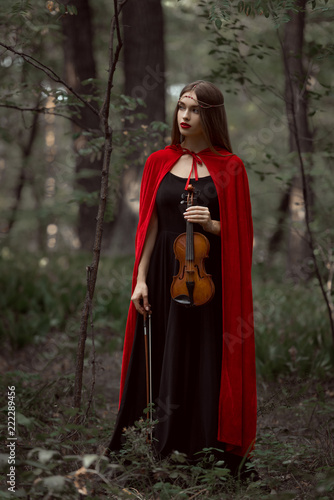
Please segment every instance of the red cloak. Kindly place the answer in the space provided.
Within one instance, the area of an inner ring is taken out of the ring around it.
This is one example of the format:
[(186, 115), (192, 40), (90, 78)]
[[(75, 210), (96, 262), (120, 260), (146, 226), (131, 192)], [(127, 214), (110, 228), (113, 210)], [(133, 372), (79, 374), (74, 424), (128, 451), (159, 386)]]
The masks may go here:
[[(221, 148), (215, 148), (223, 157), (206, 149), (197, 154), (205, 164), (214, 182), (217, 191), (220, 209), (222, 261), (222, 278), (223, 344), (218, 426), (218, 440), (226, 444), (226, 450), (241, 456), (248, 455), (254, 446), (256, 431), (256, 414), (257, 408), (254, 333), (251, 273), (253, 241), (253, 230), (248, 180), (243, 163), (237, 156)], [(141, 183), (139, 219), (135, 243), (135, 262), (133, 274), (132, 292), (136, 284), (138, 268), (149, 223), (154, 206), (157, 191), (163, 178), (183, 154), (182, 147), (178, 146), (169, 146), (150, 155), (146, 162)], [(132, 349), (137, 313), (131, 301), (126, 327), (123, 356), (120, 393), (121, 400)]]

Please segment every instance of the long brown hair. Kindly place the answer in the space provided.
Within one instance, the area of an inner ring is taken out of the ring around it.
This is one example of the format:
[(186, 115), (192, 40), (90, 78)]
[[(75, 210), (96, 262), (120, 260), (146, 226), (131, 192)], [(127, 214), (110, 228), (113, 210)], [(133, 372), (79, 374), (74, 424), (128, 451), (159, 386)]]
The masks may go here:
[[(222, 147), (232, 153), (232, 148), (229, 136), (223, 94), (214, 84), (203, 80), (199, 80), (192, 83), (188, 84), (181, 90), (179, 99), (184, 94), (191, 91), (196, 86), (194, 90), (198, 101), (214, 107), (199, 106), (199, 110), (204, 136), (208, 143), (211, 150), (217, 152), (214, 147)], [(173, 121), (171, 144), (175, 145), (179, 144), (184, 140), (184, 136), (180, 133), (177, 119), (178, 103), (174, 112)]]

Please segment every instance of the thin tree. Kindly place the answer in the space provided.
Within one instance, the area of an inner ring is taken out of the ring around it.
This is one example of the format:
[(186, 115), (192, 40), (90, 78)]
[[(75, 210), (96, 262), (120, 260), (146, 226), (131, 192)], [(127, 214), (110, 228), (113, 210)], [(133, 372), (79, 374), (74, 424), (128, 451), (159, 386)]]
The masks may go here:
[(81, 317), (77, 355), (75, 375), (74, 396), (74, 408), (81, 408), (83, 371), (86, 339), (89, 319), (92, 311), (92, 304), (97, 277), (100, 257), (103, 232), (104, 218), (107, 202), (109, 182), (109, 174), (111, 159), (111, 155), (113, 148), (113, 131), (109, 121), (110, 113), (111, 93), (115, 72), (123, 42), (122, 41), (119, 18), (121, 9), (127, 0), (114, 0), (114, 15), (111, 22), (109, 49), (109, 58), (108, 79), (106, 88), (104, 101), (100, 111), (101, 125), (104, 137), (103, 160), (101, 175), (101, 183), (98, 212), (96, 220), (96, 228), (93, 249), (93, 259), (91, 265), (87, 266), (87, 290)]
[[(324, 282), (319, 267), (316, 255), (316, 245), (313, 233), (311, 227), (311, 211), (312, 201), (308, 174), (303, 153), (312, 151), (312, 142), (307, 125), (306, 103), (301, 104), (303, 97), (300, 91), (302, 88), (300, 78), (300, 73), (296, 72), (295, 62), (291, 62), (291, 58), (301, 59), (301, 52), (294, 53), (286, 48), (292, 46), (286, 43), (291, 36), (291, 32), (285, 32), (285, 37), (283, 41), (278, 32), (279, 40), (281, 45), (285, 68), (286, 80), (286, 95), (288, 96), (287, 109), (289, 125), (291, 132), (290, 147), (297, 152), (299, 166), (300, 178), (296, 181), (297, 187), (301, 192), (299, 196), (301, 207), (304, 211), (305, 215), (305, 224), (306, 228), (303, 236), (303, 246), (307, 252), (306, 256), (307, 260), (312, 259), (314, 269), (327, 310), (331, 330), (333, 345), (334, 347), (334, 313), (333, 306), (330, 295), (326, 291)], [(297, 44), (302, 43), (305, 11), (306, 5), (306, 0), (297, 0), (298, 8), (298, 16), (301, 16), (302, 21), (294, 19), (295, 15), (293, 11), (288, 13), (294, 21), (291, 31), (297, 30), (294, 35), (297, 40)], [(298, 234), (298, 239), (302, 236)], [(298, 69), (301, 69), (298, 63)]]

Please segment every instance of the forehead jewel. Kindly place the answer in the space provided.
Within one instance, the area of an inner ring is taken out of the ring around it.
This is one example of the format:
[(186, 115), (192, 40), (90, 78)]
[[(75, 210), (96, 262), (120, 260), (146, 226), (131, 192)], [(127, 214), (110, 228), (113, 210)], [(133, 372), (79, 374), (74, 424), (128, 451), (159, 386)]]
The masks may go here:
[[(200, 107), (205, 109), (210, 108), (224, 106), (224, 103), (218, 104), (210, 104), (193, 97), (194, 96), (186, 95), (182, 95), (179, 100), (178, 102), (181, 102), (181, 99), (184, 97), (189, 98), (197, 102)], [(190, 91), (193, 92), (197, 85), (195, 84), (191, 89)]]

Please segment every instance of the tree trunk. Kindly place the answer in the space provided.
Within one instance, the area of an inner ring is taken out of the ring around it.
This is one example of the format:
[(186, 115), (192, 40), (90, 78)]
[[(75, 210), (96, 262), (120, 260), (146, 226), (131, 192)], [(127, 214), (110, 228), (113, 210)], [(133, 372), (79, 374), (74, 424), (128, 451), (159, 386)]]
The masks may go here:
[[(298, 0), (296, 4), (298, 12), (289, 12), (290, 20), (285, 26), (284, 37), (284, 42), (282, 46), (285, 72), (285, 98), (287, 115), (289, 127), (289, 152), (297, 151), (297, 136), (299, 141), (301, 152), (306, 153), (313, 152), (312, 135), (309, 129), (307, 111), (307, 75), (303, 67), (302, 55), (303, 51), (305, 22), (305, 10), (306, 0)], [(282, 197), (279, 209), (279, 218), (276, 230), (270, 239), (268, 248), (270, 253), (276, 251), (283, 238), (283, 225), (288, 215), (289, 217), (288, 266), (289, 275), (300, 280), (310, 277), (309, 262), (311, 258), (311, 253), (308, 238), (306, 234), (305, 211), (302, 177), (299, 173), (293, 178), (292, 183), (287, 192)], [(306, 176), (310, 209), (313, 204), (313, 195), (311, 187), (311, 177)]]
[[(66, 80), (73, 89), (84, 95), (95, 95), (94, 83), (82, 86), (81, 82), (91, 78), (96, 79), (96, 66), (93, 51), (93, 37), (92, 14), (88, 0), (75, 0), (70, 4), (77, 6), (78, 15), (63, 15), (64, 52)], [(102, 163), (101, 158), (80, 155), (80, 151), (87, 146), (87, 136), (80, 133), (88, 129), (100, 130), (100, 121), (98, 115), (86, 106), (75, 108), (79, 115), (76, 119), (79, 125), (73, 125), (73, 132), (77, 134), (73, 147), (77, 154), (76, 171), (78, 175), (77, 188), (88, 193), (98, 192), (100, 187), (100, 174)], [(95, 230), (98, 200), (95, 202), (80, 202), (77, 229), (82, 249), (91, 250), (93, 245)], [(95, 171), (97, 175), (82, 175), (84, 171)], [(95, 107), (93, 100), (91, 104)]]
[[(8, 223), (7, 235), (9, 235), (15, 223), (17, 218), (17, 214), (21, 200), (22, 194), (23, 189), (27, 179), (26, 171), (30, 156), (37, 136), (38, 128), (38, 123), (39, 117), (37, 113), (35, 113), (30, 130), (29, 137), (26, 145), (21, 145), (21, 158), (22, 162), (19, 176), (14, 190), (15, 192), (15, 197)], [(40, 98), (39, 97), (36, 103), (37, 108), (39, 104)]]
[[(308, 79), (309, 75), (305, 72), (303, 65), (303, 54), (306, 0), (298, 0), (297, 4), (298, 12), (290, 12), (291, 19), (285, 26), (284, 40), (285, 74), (285, 100), (290, 133), (289, 138), (289, 145), (290, 151), (297, 151), (296, 136), (298, 135), (300, 145), (303, 152), (311, 152), (313, 148), (312, 139), (308, 124), (307, 87)], [(297, 124), (297, 130), (295, 130), (293, 116), (294, 111)]]
[[(290, 152), (297, 151), (297, 138), (302, 153), (312, 153), (312, 135), (309, 129), (308, 121), (307, 88), (308, 76), (304, 70), (302, 61), (304, 37), (306, 0), (297, 0), (296, 5), (299, 12), (289, 12), (290, 20), (285, 27), (283, 47), (283, 52), (285, 71), (285, 98), (287, 115), (289, 127), (289, 146)], [(290, 225), (289, 234), (288, 261), (288, 271), (291, 276), (298, 279), (309, 278), (310, 270), (311, 251), (307, 235), (305, 219), (305, 208), (302, 177), (299, 173), (294, 177), (290, 191), (289, 204)], [(311, 178), (307, 175), (307, 186), (309, 203), (312, 207)]]
[[(145, 102), (146, 107), (137, 108), (136, 112), (144, 113), (147, 117), (141, 120), (136, 120), (131, 125), (132, 129), (140, 129), (141, 125), (147, 125), (154, 121), (165, 121), (165, 77), (163, 23), (163, 13), (161, 0), (143, 0), (139, 2), (131, 0), (123, 7), (124, 50), (125, 94), (135, 98), (140, 98)], [(162, 146), (151, 143), (149, 136), (145, 149), (142, 144), (127, 156), (127, 166), (123, 172), (119, 191), (120, 195), (112, 231), (112, 253), (133, 253), (135, 235), (138, 219), (138, 206), (140, 182), (144, 162), (148, 154)], [(135, 200), (134, 204), (131, 200)]]

